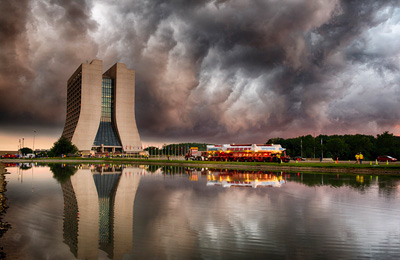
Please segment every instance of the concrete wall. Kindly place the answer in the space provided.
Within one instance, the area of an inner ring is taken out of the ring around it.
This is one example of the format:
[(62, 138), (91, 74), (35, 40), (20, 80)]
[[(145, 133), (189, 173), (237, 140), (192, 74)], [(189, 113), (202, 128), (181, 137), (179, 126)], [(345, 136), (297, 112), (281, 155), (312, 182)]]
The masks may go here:
[(81, 105), (80, 116), (71, 142), (76, 145), (80, 151), (89, 152), (93, 145), (99, 126), (101, 115), (102, 68), (102, 60), (94, 60), (89, 64), (82, 64), (82, 82)]
[(142, 145), (136, 123), (135, 114), (135, 71), (127, 69), (126, 65), (122, 63), (117, 63), (108, 70), (105, 74), (114, 78), (116, 87), (115, 92), (115, 123), (123, 149), (126, 152), (142, 151)]

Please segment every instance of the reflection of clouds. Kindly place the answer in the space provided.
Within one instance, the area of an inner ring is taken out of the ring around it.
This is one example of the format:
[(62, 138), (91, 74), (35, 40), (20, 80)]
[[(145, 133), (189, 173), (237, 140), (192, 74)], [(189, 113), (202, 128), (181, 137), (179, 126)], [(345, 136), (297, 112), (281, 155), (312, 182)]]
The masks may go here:
[[(261, 242), (263, 238), (262, 230), (266, 227), (265, 221), (274, 220), (274, 214), (268, 194), (256, 194), (252, 191), (245, 189), (232, 189), (220, 192), (213, 198), (200, 196), (201, 194), (192, 192), (192, 190), (182, 189), (184, 190), (174, 190), (162, 195), (163, 201), (160, 205), (161, 209), (155, 220), (152, 230), (155, 239), (160, 238), (160, 247), (165, 249), (165, 253), (170, 256), (182, 252), (186, 253), (185, 248), (190, 248), (198, 253), (207, 255), (207, 249), (214, 248), (219, 248), (223, 251), (224, 248), (232, 248), (232, 250), (248, 248), (249, 244), (255, 244), (256, 247), (262, 245), (257, 243)], [(206, 253), (201, 251), (206, 249)]]
[[(154, 236), (159, 239), (160, 247), (164, 248), (166, 256), (178, 256), (174, 253), (179, 252), (179, 257), (186, 258), (190, 257), (192, 248), (195, 247), (196, 235), (192, 233), (189, 223), (191, 216), (187, 210), (188, 208), (187, 202), (192, 200), (192, 193), (189, 189), (182, 192), (179, 191), (173, 192), (167, 196), (164, 206), (161, 211), (166, 218), (157, 218), (154, 224), (155, 229), (153, 231)], [(187, 251), (183, 248), (191, 249)]]
[[(144, 174), (143, 169), (131, 170), (125, 169), (118, 183), (122, 197), (129, 201), (117, 207), (121, 222), (119, 231), (114, 228), (114, 242), (121, 246), (120, 252), (130, 253), (128, 259), (157, 259), (230, 258), (327, 259), (386, 259), (400, 255), (399, 239), (400, 229), (398, 218), (400, 214), (399, 194), (395, 193), (383, 195), (382, 190), (382, 182), (371, 182), (371, 186), (363, 190), (348, 186), (337, 187), (325, 186), (307, 186), (303, 184), (289, 181), (280, 188), (227, 188), (206, 186), (206, 176), (199, 176), (198, 181), (190, 181), (189, 175), (162, 175), (148, 173)], [(50, 172), (47, 175), (52, 184), (39, 184), (32, 194), (29, 181), (25, 178), (23, 183), (17, 182), (17, 172), (14, 167), (10, 171), (7, 196), (15, 203), (7, 212), (7, 218), (19, 223), (6, 233), (6, 239), (2, 246), (11, 245), (15, 248), (19, 248), (22, 255), (29, 255), (34, 259), (44, 259), (46, 254), (56, 259), (70, 259), (69, 247), (62, 242), (62, 199), (60, 187)], [(93, 240), (99, 258), (106, 258), (111, 256), (99, 249), (98, 237)], [(130, 204), (129, 200), (134, 200), (134, 211), (122, 206)], [(141, 178), (135, 194), (131, 185), (135, 186), (139, 181), (137, 177)], [(399, 186), (394, 178), (390, 185)], [(103, 171), (103, 175), (116, 174), (112, 172)], [(98, 221), (98, 212), (91, 221)], [(90, 177), (99, 173), (87, 172)], [(9, 259), (14, 259), (17, 253), (12, 254)], [(89, 188), (82, 185), (84, 193)], [(129, 252), (129, 245), (134, 247)]]
[[(295, 202), (293, 207), (296, 213), (292, 219), (297, 223), (292, 223), (292, 228), (298, 232), (293, 232), (293, 236), (300, 241), (306, 241), (315, 243), (315, 247), (323, 252), (330, 251), (335, 252), (336, 256), (351, 257), (355, 257), (360, 255), (371, 256), (370, 251), (372, 246), (379, 248), (373, 256), (379, 256), (379, 252), (382, 252), (382, 245), (393, 242), (393, 232), (398, 235), (400, 232), (398, 222), (396, 216), (400, 213), (398, 207), (392, 207), (395, 200), (387, 201), (383, 201), (377, 195), (377, 189), (372, 189), (367, 193), (362, 193), (349, 187), (334, 188), (326, 187), (318, 187), (318, 189), (291, 183), (288, 185), (293, 187), (288, 191)], [(310, 255), (316, 254), (317, 250), (313, 253), (312, 247), (308, 253)], [(297, 248), (299, 252), (304, 250), (301, 248)], [(389, 251), (394, 252), (392, 247)]]
[[(382, 203), (377, 189), (373, 189), (367, 195), (348, 187), (334, 188), (327, 186), (310, 186), (289, 182), (279, 189), (266, 189), (207, 187), (205, 177), (194, 183), (182, 178), (176, 178), (172, 181), (168, 180), (149, 182), (145, 178), (142, 183), (142, 192), (150, 188), (151, 182), (157, 191), (146, 206), (155, 208), (154, 213), (150, 219), (150, 224), (142, 232), (150, 235), (145, 240), (158, 242), (154, 253), (165, 258), (179, 256), (186, 257), (190, 254), (203, 257), (245, 257), (270, 256), (300, 259), (313, 259), (323, 256), (334, 256), (335, 258), (382, 257), (378, 252), (385, 252), (391, 255), (398, 252), (397, 247), (383, 248), (384, 243), (394, 244), (398, 242), (399, 228), (398, 221), (399, 207), (393, 208), (394, 198)], [(138, 208), (136, 221), (141, 221), (141, 208)], [(375, 246), (378, 250), (373, 253), (368, 249)], [(135, 251), (135, 254), (144, 242), (142, 240)]]
[[(12, 228), (0, 239), (0, 245), (3, 246), (7, 253), (7, 259), (22, 259), (29, 255), (30, 259), (44, 259), (44, 254), (50, 255), (56, 259), (67, 259), (68, 251), (67, 247), (62, 242), (62, 232), (60, 228), (62, 224), (63, 203), (61, 190), (55, 179), (52, 178), (52, 174), (48, 168), (33, 168), (33, 183), (32, 180), (32, 170), (24, 171), (24, 178), (22, 183), (18, 178), (19, 167), (6, 168), (9, 173), (6, 177), (8, 190), (6, 194), (9, 200), (10, 207), (7, 211), (6, 219), (12, 224)], [(34, 192), (32, 192), (32, 182), (34, 186)], [(48, 196), (52, 194), (55, 196)]]

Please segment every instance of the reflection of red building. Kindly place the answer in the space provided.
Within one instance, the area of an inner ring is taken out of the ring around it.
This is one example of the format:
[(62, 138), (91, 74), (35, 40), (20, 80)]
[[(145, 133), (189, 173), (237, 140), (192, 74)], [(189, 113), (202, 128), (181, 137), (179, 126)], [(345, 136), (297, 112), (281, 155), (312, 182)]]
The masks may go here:
[(261, 172), (263, 171), (255, 172), (246, 171), (230, 170), (224, 171), (209, 171), (207, 177), (207, 185), (210, 186), (218, 185), (224, 187), (250, 187), (254, 188), (261, 187), (280, 187), (285, 181), (283, 178), (282, 174), (278, 175), (273, 173)]

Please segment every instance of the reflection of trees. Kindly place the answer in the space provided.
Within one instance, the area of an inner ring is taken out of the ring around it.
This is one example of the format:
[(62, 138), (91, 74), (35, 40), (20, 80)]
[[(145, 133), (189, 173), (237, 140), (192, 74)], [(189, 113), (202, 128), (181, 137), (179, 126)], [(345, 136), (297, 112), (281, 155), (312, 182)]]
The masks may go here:
[(370, 188), (372, 185), (377, 184), (379, 188), (379, 192), (389, 194), (396, 192), (398, 186), (400, 181), (400, 177), (396, 176), (377, 176), (365, 175), (323, 174), (311, 174), (299, 173), (297, 174), (290, 174), (289, 178), (287, 178), (287, 182), (294, 182), (301, 183), (307, 186), (324, 186), (341, 187), (346, 186), (354, 188), (361, 191), (364, 191)]
[(362, 176), (357, 178), (357, 175), (350, 175), (328, 174), (309, 174), (302, 173), (298, 174), (290, 174), (290, 177), (286, 180), (289, 182), (298, 182), (310, 187), (315, 186), (326, 186), (339, 187), (348, 186), (359, 189), (363, 189), (370, 186), (371, 182), (370, 178), (365, 178), (368, 176)]
[(23, 163), (20, 167), (21, 170), (27, 170), (32, 168), (32, 165), (30, 164), (25, 164)]
[[(0, 239), (7, 231), (7, 230), (11, 228), (11, 225), (7, 222), (3, 222), (2, 218), (5, 214), (8, 207), (7, 203), (7, 199), (4, 193), (7, 189), (6, 188), (7, 182), (5, 181), (5, 177), (4, 175), (6, 170), (5, 170), (3, 166), (0, 166)], [(0, 259), (6, 259), (6, 255), (3, 251), (3, 247), (0, 247)]]
[(161, 167), (163, 173), (166, 174), (171, 174), (169, 175), (178, 174), (184, 174), (186, 171), (187, 167), (181, 166), (167, 166), (165, 165)]
[(68, 179), (76, 173), (78, 169), (74, 166), (61, 164), (49, 164), (49, 167), (51, 171), (53, 174), (53, 178), (54, 178), (61, 184), (68, 180)]
[(163, 174), (171, 174), (169, 175), (177, 174), (181, 174), (185, 173), (188, 168), (186, 166), (172, 165), (146, 165), (146, 171), (152, 173), (154, 173), (161, 169), (161, 170)]
[(385, 197), (389, 197), (390, 195), (394, 195), (397, 191), (397, 187), (399, 186), (400, 182), (400, 177), (396, 176), (397, 177), (387, 176), (383, 176), (379, 179), (382, 180), (378, 183), (379, 191), (380, 194), (385, 195)]
[(161, 166), (155, 165), (148, 165), (147, 171), (153, 173), (157, 171), (160, 167)]

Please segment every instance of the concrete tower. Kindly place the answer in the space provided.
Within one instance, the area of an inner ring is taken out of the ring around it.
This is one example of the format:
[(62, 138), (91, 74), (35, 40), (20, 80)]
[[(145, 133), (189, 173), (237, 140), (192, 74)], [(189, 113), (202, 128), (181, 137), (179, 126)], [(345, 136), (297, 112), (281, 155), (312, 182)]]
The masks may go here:
[(142, 150), (142, 146), (136, 123), (135, 114), (135, 71), (128, 69), (125, 64), (117, 63), (111, 67), (108, 71), (102, 74), (102, 60), (94, 60), (89, 64), (81, 64), (78, 69), (74, 72), (68, 81), (67, 94), (67, 111), (65, 127), (62, 135), (76, 145), (83, 154), (88, 154), (90, 150), (95, 150), (99, 152), (118, 152), (135, 153)]

